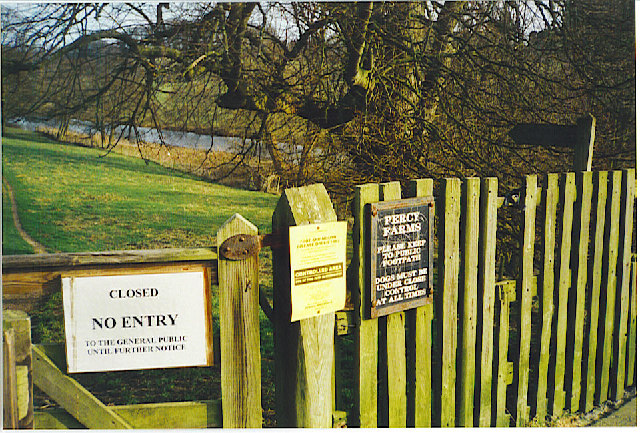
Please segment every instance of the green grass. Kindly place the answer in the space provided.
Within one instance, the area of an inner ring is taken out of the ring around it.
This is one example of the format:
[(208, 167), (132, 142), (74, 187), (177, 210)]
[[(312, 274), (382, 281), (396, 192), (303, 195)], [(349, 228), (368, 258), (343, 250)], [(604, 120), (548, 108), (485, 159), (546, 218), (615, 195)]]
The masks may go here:
[[(13, 188), (23, 229), (51, 252), (68, 252), (207, 246), (215, 245), (217, 229), (236, 211), (255, 224), (263, 232), (270, 231), (271, 216), (278, 196), (235, 189), (207, 182), (190, 175), (169, 170), (152, 163), (146, 164), (141, 160), (112, 153), (106, 156), (99, 150), (63, 144), (23, 130), (7, 128), (2, 138), (3, 174)], [(219, 365), (212, 368), (169, 369), (75, 375), (76, 379), (106, 403), (114, 404), (211, 399), (220, 398), (219, 379)], [(64, 334), (61, 293), (54, 293), (38, 310), (31, 313), (33, 342), (63, 342)], [(263, 389), (263, 406), (267, 412), (274, 407), (273, 370), (273, 330), (267, 317), (260, 313)], [(3, 254), (26, 254), (34, 252), (20, 237), (13, 224), (8, 198), (3, 193)], [(271, 294), (270, 251), (264, 249), (261, 254), (261, 288)], [(213, 326), (215, 333), (219, 327), (217, 289), (213, 287), (212, 294)]]
[(34, 250), (27, 242), (23, 240), (16, 228), (13, 220), (10, 200), (3, 187), (2, 200), (2, 254), (33, 254)]
[[(277, 197), (263, 193), (240, 190), (206, 182), (186, 174), (172, 171), (152, 163), (146, 164), (139, 159), (112, 154), (103, 157), (100, 150), (77, 147), (58, 143), (29, 132), (7, 127), (2, 142), (3, 175), (13, 187), (23, 228), (51, 252), (98, 251), (102, 250), (208, 246), (215, 244), (215, 232), (233, 213), (238, 212), (258, 226), (261, 231), (268, 230)], [(13, 250), (7, 245), (4, 254), (19, 254), (21, 250)], [(4, 237), (11, 234), (2, 229)]]

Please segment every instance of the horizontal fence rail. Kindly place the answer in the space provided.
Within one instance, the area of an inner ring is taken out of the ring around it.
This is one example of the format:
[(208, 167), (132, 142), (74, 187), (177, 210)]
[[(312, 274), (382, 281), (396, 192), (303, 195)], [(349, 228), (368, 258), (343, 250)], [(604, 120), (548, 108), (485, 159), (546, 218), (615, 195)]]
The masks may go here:
[(95, 252), (67, 253), (23, 255), (10, 255), (2, 257), (2, 286), (3, 308), (19, 309), (28, 312), (39, 302), (47, 296), (61, 290), (61, 274), (77, 272), (103, 274), (115, 273), (176, 272), (191, 267), (204, 267), (209, 270), (212, 284), (217, 284), (217, 248), (179, 248), (148, 250), (130, 250)]

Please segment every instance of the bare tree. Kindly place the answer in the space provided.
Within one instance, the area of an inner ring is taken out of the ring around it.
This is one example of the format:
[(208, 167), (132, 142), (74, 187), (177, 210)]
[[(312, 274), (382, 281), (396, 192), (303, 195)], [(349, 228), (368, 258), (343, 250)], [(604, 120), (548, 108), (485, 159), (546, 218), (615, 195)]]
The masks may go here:
[[(3, 8), (3, 97), (23, 100), (6, 115), (40, 113), (51, 116), (97, 118), (97, 123), (184, 129), (212, 134), (225, 133), (246, 138), (231, 168), (265, 148), (275, 172), (287, 182), (298, 184), (322, 179), (334, 190), (349, 191), (356, 182), (447, 175), (498, 175), (508, 187), (526, 172), (564, 169), (563, 153), (513, 144), (505, 134), (516, 122), (569, 122), (589, 111), (598, 116), (597, 154), (627, 165), (635, 151), (633, 128), (633, 14), (630, 0), (617, 0), (609, 6), (585, 5), (569, 0), (534, 0), (528, 1), (468, 2), (249, 3), (181, 4), (34, 5), (28, 10)], [(600, 138), (617, 143), (605, 149)]]

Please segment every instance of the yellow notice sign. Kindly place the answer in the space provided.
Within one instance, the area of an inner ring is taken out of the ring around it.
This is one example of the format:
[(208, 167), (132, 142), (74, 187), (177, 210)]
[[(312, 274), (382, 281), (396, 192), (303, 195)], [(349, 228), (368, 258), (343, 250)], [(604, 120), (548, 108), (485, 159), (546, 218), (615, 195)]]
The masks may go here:
[(344, 307), (346, 300), (346, 242), (347, 226), (346, 222), (342, 221), (290, 227), (289, 231), (291, 266), (291, 293), (292, 311), (291, 322), (336, 311)]

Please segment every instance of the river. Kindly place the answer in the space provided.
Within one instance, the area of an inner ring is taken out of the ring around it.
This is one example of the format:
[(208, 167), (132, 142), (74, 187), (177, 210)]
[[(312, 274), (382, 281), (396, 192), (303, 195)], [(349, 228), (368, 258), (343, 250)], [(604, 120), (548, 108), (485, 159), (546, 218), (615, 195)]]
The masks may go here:
[[(180, 131), (163, 130), (162, 135), (165, 144), (175, 146), (205, 150), (211, 148), (215, 151), (220, 151), (233, 152), (241, 144), (243, 139), (236, 137), (212, 136)], [(55, 119), (37, 119), (17, 118), (9, 120), (8, 125), (19, 127), (26, 130), (34, 131), (39, 127), (45, 127), (56, 128), (60, 125)], [(88, 135), (97, 133), (98, 131), (93, 123), (89, 122), (72, 119), (69, 124), (69, 130), (75, 133)], [(155, 128), (139, 127), (138, 130), (141, 140), (150, 143), (161, 143), (160, 134)], [(115, 128), (115, 134), (119, 134), (124, 130), (123, 138), (131, 140), (135, 140), (135, 135), (132, 130), (129, 137), (129, 128), (124, 126), (119, 126)]]

